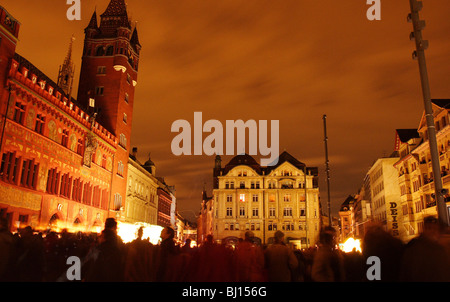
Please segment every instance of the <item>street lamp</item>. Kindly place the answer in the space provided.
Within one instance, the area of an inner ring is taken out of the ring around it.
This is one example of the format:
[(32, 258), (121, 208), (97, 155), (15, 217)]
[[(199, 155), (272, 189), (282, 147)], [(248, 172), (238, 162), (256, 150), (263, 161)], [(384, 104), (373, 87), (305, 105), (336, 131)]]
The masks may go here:
[(428, 134), (428, 138), (430, 150), (435, 190), (436, 202), (438, 217), (441, 224), (445, 225), (449, 225), (448, 215), (444, 198), (445, 191), (443, 189), (442, 181), (440, 171), (440, 166), (435, 127), (429, 82), (425, 57), (425, 51), (428, 47), (428, 41), (422, 39), (422, 31), (425, 27), (425, 21), (421, 20), (420, 21), (419, 12), (423, 7), (422, 1), (410, 0), (411, 13), (408, 14), (407, 21), (412, 23), (414, 31), (410, 35), (410, 39), (415, 41), (416, 49), (413, 53), (412, 57), (414, 60), (418, 60), (420, 75), (427, 126)]
[(330, 183), (330, 171), (329, 167), (328, 150), (328, 145), (327, 126), (326, 122), (327, 116), (323, 115), (324, 130), (324, 134), (325, 154), (325, 162), (327, 177), (327, 191), (328, 203), (327, 201), (328, 217), (329, 225), (331, 228), (332, 224), (331, 212)]

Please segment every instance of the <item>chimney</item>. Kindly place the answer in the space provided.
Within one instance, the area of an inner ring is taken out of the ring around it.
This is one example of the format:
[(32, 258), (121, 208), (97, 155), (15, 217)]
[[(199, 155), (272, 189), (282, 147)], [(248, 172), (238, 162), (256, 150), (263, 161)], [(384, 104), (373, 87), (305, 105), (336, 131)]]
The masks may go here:
[(132, 156), (135, 158), (133, 159), (137, 159), (137, 155), (138, 149), (137, 147), (133, 147), (132, 152)]

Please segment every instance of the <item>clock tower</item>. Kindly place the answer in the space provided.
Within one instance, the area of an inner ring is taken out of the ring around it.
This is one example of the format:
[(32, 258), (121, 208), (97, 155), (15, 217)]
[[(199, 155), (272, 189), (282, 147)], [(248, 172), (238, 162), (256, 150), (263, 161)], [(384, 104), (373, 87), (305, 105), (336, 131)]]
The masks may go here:
[(127, 164), (130, 151), (130, 143), (134, 98), (138, 72), (139, 58), (141, 48), (136, 27), (132, 28), (124, 0), (111, 0), (103, 14), (100, 15), (100, 23), (98, 23), (97, 12), (94, 12), (85, 31), (84, 46), (77, 99), (83, 109), (87, 109), (94, 104), (95, 111), (97, 112), (96, 121), (117, 137), (117, 151), (114, 157), (110, 206), (111, 211), (118, 217), (123, 209), (126, 195)]

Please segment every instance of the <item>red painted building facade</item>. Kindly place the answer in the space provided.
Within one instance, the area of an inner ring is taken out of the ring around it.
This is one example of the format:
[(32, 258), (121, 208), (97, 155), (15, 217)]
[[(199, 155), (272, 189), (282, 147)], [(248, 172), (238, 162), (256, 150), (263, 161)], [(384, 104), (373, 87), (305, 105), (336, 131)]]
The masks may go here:
[[(43, 229), (50, 227), (77, 229), (85, 231), (99, 231), (107, 217), (122, 219), (127, 185), (127, 166), (130, 144), (133, 101), (140, 47), (136, 30), (132, 31), (129, 23), (124, 0), (111, 0), (98, 25), (95, 13), (86, 30), (78, 93), (78, 100), (73, 99), (68, 88), (73, 76), (70, 59), (71, 48), (61, 70), (56, 84), (29, 61), (15, 52), (18, 41), (20, 24), (0, 5), (0, 127), (1, 131), (0, 150), (0, 215), (7, 218), (11, 231), (26, 225)], [(95, 102), (95, 108), (88, 106)]]
[(158, 181), (158, 187), (157, 191), (158, 201), (158, 209), (157, 224), (164, 227), (167, 226), (175, 227), (175, 216), (176, 208), (175, 193), (175, 189), (173, 186), (169, 186), (165, 183), (164, 178), (157, 177)]

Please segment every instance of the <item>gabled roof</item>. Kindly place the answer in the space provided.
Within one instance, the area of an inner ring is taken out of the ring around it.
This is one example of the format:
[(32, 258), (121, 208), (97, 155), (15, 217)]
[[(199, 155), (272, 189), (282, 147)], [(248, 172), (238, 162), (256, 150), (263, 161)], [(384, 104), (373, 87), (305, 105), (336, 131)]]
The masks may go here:
[(342, 204), (339, 211), (349, 211), (351, 206), (352, 206), (355, 200), (356, 199), (352, 196), (350, 194), (347, 198)]
[(276, 165), (267, 167), (267, 173), (275, 169), (281, 165), (286, 162), (288, 162), (297, 168), (301, 170), (305, 169), (305, 164), (299, 161), (294, 157), (286, 151), (283, 151), (278, 158), (278, 161)]
[(279, 155), (277, 164), (272, 166), (262, 167), (251, 155), (245, 154), (238, 155), (232, 158), (228, 164), (226, 164), (222, 171), (225, 176), (230, 170), (232, 170), (234, 167), (242, 165), (247, 166), (251, 168), (261, 176), (263, 172), (267, 175), (287, 161), (289, 163), (300, 170), (304, 171), (306, 168), (306, 173), (309, 173), (314, 176), (318, 175), (318, 167), (306, 167), (306, 165), (298, 160), (286, 151)]
[[(432, 105), (438, 107), (442, 109), (450, 110), (450, 99), (431, 99)], [(425, 111), (424, 111), (421, 118), (418, 129), (420, 129), (426, 126), (426, 122)]]
[(446, 109), (450, 110), (450, 99), (432, 99), (431, 102), (436, 105), (444, 109)]
[(420, 134), (418, 133), (417, 129), (396, 129), (396, 132), (398, 137), (401, 142), (405, 143), (409, 141), (410, 139), (415, 138), (420, 138)]
[(253, 169), (259, 174), (261, 173), (261, 167), (256, 161), (253, 157), (247, 154), (242, 154), (236, 156), (232, 158), (228, 164), (224, 166), (224, 174), (226, 174), (235, 167), (241, 165), (249, 166)]
[(406, 143), (411, 139), (416, 138), (420, 138), (420, 135), (417, 129), (396, 129), (396, 134), (395, 141), (394, 152), (399, 151), (401, 143)]

